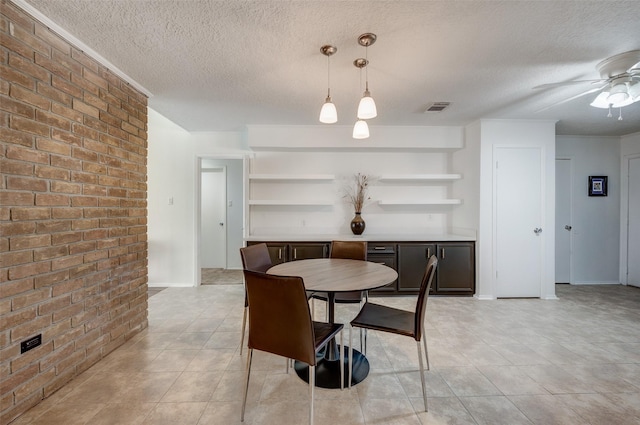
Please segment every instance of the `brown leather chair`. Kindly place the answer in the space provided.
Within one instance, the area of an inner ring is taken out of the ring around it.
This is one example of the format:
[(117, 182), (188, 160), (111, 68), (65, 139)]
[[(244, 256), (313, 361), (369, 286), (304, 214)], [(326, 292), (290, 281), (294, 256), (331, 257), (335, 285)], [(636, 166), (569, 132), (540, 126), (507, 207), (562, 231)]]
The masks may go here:
[[(330, 258), (347, 259), (361, 260), (366, 261), (367, 257), (367, 241), (331, 241)], [(367, 291), (351, 291), (349, 292), (336, 292), (335, 297), (335, 303), (340, 303), (344, 304), (351, 303), (356, 303), (360, 304), (369, 297)], [(326, 292), (313, 292), (310, 298), (328, 302), (328, 296)], [(360, 336), (361, 340), (361, 350), (363, 350), (362, 332)]]
[[(420, 368), (420, 373), (425, 410), (428, 411), (423, 361), (420, 344), (422, 338), (428, 370), (429, 364), (426, 338), (424, 334), (424, 316), (430, 288), (436, 271), (437, 261), (436, 256), (430, 256), (422, 280), (416, 304), (415, 313), (386, 306), (366, 302), (356, 318), (351, 321), (351, 326), (402, 335), (414, 338), (417, 344)], [(349, 357), (349, 384), (351, 381), (351, 358), (352, 354), (350, 348)]]
[[(249, 353), (247, 361), (246, 382), (242, 408), (241, 422), (244, 418), (251, 368), (253, 350), (264, 351), (303, 362), (309, 364), (310, 413), (309, 422), (313, 425), (313, 408), (314, 398), (316, 355), (323, 347), (343, 329), (344, 325), (336, 323), (332, 324), (312, 321), (302, 277), (272, 275), (245, 270), (244, 273), (250, 309), (249, 314), (249, 334), (248, 341)], [(344, 364), (341, 352), (339, 361), (341, 368), (341, 390), (344, 386)]]
[[(264, 242), (259, 244), (251, 245), (240, 249), (241, 258), (244, 270), (248, 270), (261, 272), (265, 272), (272, 267), (272, 263), (267, 245)], [(243, 317), (240, 351), (240, 355), (242, 355), (245, 333), (248, 309), (248, 301), (245, 290), (245, 307)]]

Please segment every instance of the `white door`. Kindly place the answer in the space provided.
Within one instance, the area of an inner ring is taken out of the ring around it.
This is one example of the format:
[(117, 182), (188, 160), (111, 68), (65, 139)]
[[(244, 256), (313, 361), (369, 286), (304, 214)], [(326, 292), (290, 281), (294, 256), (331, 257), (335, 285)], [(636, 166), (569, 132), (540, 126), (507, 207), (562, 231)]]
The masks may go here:
[(640, 287), (640, 158), (631, 158), (629, 161), (629, 182), (628, 187), (629, 191), (628, 196), (629, 203), (628, 208), (628, 234), (627, 239), (628, 243), (627, 254), (627, 284)]
[(494, 210), (495, 252), (495, 292), (497, 297), (540, 297), (542, 284), (542, 255), (543, 237), (542, 220), (543, 214), (542, 205), (542, 149), (537, 147), (496, 147), (495, 152), (495, 206)]
[(555, 240), (555, 283), (571, 283), (571, 251), (572, 209), (571, 186), (571, 159), (556, 159), (556, 176), (555, 180), (556, 196), (556, 208), (555, 215), (556, 219)]
[(226, 167), (215, 168), (203, 168), (201, 171), (201, 231), (200, 235), (201, 247), (200, 252), (202, 268), (226, 268), (227, 259), (226, 254)]

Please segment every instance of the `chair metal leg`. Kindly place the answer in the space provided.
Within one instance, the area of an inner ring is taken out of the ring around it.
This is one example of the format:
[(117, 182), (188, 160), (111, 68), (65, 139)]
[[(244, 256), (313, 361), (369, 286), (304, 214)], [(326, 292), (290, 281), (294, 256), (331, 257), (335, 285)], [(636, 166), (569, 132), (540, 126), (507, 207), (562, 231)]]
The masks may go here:
[(341, 377), (340, 375), (341, 385), (340, 389), (343, 390), (344, 388), (344, 350), (343, 339), (343, 335), (344, 327), (343, 329), (340, 333), (340, 348), (339, 353), (340, 371)]
[(289, 374), (290, 359), (288, 358), (286, 358), (286, 373)]
[(251, 365), (252, 361), (253, 349), (250, 349), (249, 352), (247, 360), (247, 364), (246, 381), (245, 390), (243, 400), (242, 410), (241, 415), (241, 422), (245, 421), (244, 420), (244, 417), (246, 404), (249, 385), (250, 375)]
[(351, 388), (352, 374), (352, 360), (353, 356), (352, 339), (352, 329), (350, 326), (349, 333), (349, 344), (348, 365), (348, 388)]
[(314, 419), (314, 399), (315, 377), (315, 366), (310, 365), (309, 368), (309, 376), (310, 398), (310, 412), (309, 421), (310, 425), (313, 425)]
[(424, 373), (424, 368), (422, 355), (421, 350), (420, 342), (418, 341), (417, 340), (417, 345), (419, 361), (420, 369), (420, 375), (422, 387), (424, 404), (425, 408), (425, 411), (428, 411), (427, 397), (426, 393), (426, 389)]
[(426, 360), (427, 370), (430, 370), (430, 366), (428, 353), (426, 335), (425, 337), (424, 332), (422, 336), (424, 347)]
[(247, 319), (248, 310), (248, 306), (247, 305), (244, 309), (242, 325), (241, 341), (240, 346), (240, 355), (242, 355), (242, 351), (243, 349), (245, 332)]

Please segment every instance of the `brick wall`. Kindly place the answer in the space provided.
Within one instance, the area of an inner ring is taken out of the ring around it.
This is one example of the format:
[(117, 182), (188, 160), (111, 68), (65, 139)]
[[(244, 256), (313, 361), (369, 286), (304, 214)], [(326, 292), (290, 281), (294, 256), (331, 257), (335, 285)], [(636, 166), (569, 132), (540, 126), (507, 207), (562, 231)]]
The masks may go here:
[[(147, 154), (147, 98), (97, 62), (59, 37), (12, 3), (0, 0), (0, 143), (0, 315), (0, 423), (7, 423), (54, 392), (147, 326), (146, 160)], [(42, 333), (42, 345), (20, 355), (20, 342)]]

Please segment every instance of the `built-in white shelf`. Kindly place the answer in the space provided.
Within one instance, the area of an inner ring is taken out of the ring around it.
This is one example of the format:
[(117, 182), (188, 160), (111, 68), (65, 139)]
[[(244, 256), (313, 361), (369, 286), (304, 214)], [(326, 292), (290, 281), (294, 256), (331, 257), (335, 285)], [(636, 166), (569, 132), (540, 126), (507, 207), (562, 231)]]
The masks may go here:
[(275, 206), (333, 206), (334, 202), (326, 200), (322, 200), (318, 201), (312, 200), (307, 201), (303, 200), (299, 201), (289, 200), (248, 200), (249, 205)]
[(382, 200), (378, 201), (378, 205), (393, 205), (395, 206), (404, 205), (408, 206), (413, 205), (458, 205), (462, 203), (462, 199), (429, 199), (425, 200), (387, 200), (389, 201)]
[(330, 181), (335, 180), (335, 174), (249, 174), (249, 179), (252, 180), (277, 181)]
[(378, 180), (383, 182), (388, 181), (397, 181), (401, 182), (416, 181), (449, 181), (458, 180), (462, 178), (462, 174), (386, 174), (380, 176)]

